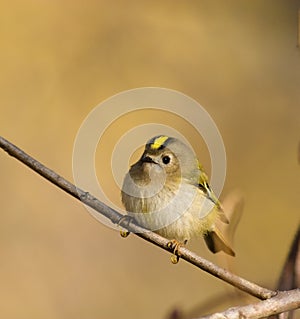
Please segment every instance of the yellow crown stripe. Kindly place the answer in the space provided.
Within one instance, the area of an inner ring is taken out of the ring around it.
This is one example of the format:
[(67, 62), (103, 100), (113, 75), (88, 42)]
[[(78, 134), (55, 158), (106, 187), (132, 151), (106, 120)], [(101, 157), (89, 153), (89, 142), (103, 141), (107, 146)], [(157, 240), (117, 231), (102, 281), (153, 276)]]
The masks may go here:
[(153, 143), (151, 145), (151, 149), (159, 149), (165, 142), (168, 138), (168, 136), (159, 136), (159, 137), (155, 139)]

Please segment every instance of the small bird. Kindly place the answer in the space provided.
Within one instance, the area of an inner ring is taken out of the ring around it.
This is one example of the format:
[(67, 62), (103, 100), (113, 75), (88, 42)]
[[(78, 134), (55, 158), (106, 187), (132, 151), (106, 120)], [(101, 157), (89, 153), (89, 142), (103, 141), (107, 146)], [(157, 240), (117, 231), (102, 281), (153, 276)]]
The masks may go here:
[[(231, 256), (235, 256), (234, 252), (220, 230), (218, 224), (229, 222), (219, 201), (208, 184), (208, 178), (192, 149), (177, 138), (161, 135), (151, 138), (146, 144), (145, 149), (140, 159), (134, 164), (130, 168), (124, 179), (121, 194), (123, 203), (128, 215), (133, 218), (142, 226), (157, 233), (170, 240), (170, 247), (173, 247), (175, 256), (177, 255), (179, 247), (187, 243), (191, 238), (202, 236), (210, 250), (214, 253), (222, 251)], [(177, 263), (179, 256), (171, 261)]]

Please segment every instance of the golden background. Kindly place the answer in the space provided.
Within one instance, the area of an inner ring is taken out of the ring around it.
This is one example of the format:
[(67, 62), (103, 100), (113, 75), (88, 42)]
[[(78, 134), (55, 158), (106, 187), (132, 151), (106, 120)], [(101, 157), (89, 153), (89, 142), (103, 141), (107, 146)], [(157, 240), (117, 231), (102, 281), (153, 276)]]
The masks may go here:
[[(300, 137), (300, 52), (297, 46), (297, 19), (298, 1), (216, 1), (212, 0), (179, 2), (171, 1), (17, 1), (1, 4), (0, 16), (1, 34), (0, 68), (1, 134), (33, 156), (72, 181), (72, 149), (77, 132), (88, 113), (100, 102), (121, 91), (144, 86), (166, 87), (183, 92), (198, 101), (210, 114), (220, 130), (227, 151), (227, 177), (222, 196), (237, 188), (243, 192), (246, 205), (235, 239), (236, 258), (229, 263), (237, 274), (274, 289), (299, 221), (300, 186), (297, 150)], [(168, 254), (134, 236), (124, 240), (114, 231), (91, 218), (82, 205), (4, 153), (0, 152), (1, 173), (0, 194), (1, 205), (0, 226), (0, 318), (7, 318), (144, 318), (166, 318), (175, 307), (188, 313), (217, 294), (231, 292), (229, 286), (182, 261), (174, 267), (170, 262)], [(110, 135), (106, 134), (108, 148), (97, 151), (97, 165), (109, 197), (118, 202), (119, 193), (108, 170), (100, 171), (110, 160)], [(189, 246), (204, 257), (226, 267), (227, 260), (209, 253), (202, 241)], [(197, 149), (199, 157), (209, 166), (207, 150)], [(185, 132), (185, 125), (172, 119), (173, 125)], [(117, 141), (118, 130), (111, 133), (111, 141)], [(197, 146), (197, 139), (190, 141)], [(187, 135), (193, 137), (187, 127)]]

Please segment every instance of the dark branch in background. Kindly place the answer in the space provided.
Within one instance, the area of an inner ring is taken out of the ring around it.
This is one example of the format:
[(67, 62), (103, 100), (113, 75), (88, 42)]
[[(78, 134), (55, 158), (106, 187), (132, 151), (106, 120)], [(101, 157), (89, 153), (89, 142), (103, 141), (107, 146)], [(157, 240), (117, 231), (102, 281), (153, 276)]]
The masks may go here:
[[(278, 290), (289, 290), (294, 289), (300, 286), (300, 228), (299, 226), (297, 232), (292, 244), (288, 255), (282, 271), (280, 277), (279, 281), (277, 286)], [(285, 319), (294, 319), (294, 311), (290, 310), (286, 315)], [(281, 319), (281, 315), (275, 315), (270, 317), (270, 319)]]
[[(96, 211), (110, 219), (112, 223), (117, 224), (140, 237), (158, 246), (167, 251), (171, 252), (171, 250), (168, 246), (169, 240), (162, 237), (157, 234), (143, 228), (133, 221), (129, 223), (123, 218), (123, 215), (109, 207), (87, 192), (82, 190), (39, 162), (5, 139), (0, 136), (0, 147), (6, 151), (10, 155), (14, 157), (39, 174), (72, 196), (78, 199), (85, 204), (96, 210)], [(197, 255), (184, 247), (179, 248), (180, 257), (188, 262), (218, 278), (223, 280), (237, 288), (262, 300), (271, 298), (275, 296), (277, 292), (261, 287), (238, 276), (231, 273), (225, 269), (221, 268)]]
[(289, 253), (281, 274), (278, 285), (278, 290), (287, 290), (294, 289), (298, 287), (300, 287), (300, 227), (299, 227), (290, 249)]

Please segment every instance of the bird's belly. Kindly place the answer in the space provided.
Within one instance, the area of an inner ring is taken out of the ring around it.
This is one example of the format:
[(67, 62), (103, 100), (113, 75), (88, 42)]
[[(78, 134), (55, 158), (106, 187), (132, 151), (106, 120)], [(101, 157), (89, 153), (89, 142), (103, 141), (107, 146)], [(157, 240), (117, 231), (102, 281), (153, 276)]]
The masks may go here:
[(158, 194), (153, 198), (139, 198), (139, 201), (135, 200), (135, 205), (127, 212), (135, 218), (140, 225), (157, 233), (169, 239), (175, 239), (182, 242), (196, 236), (200, 236), (208, 230), (210, 229), (218, 214), (218, 212), (214, 204), (203, 195), (195, 188), (190, 188), (186, 189), (182, 188), (181, 194), (168, 192)]

